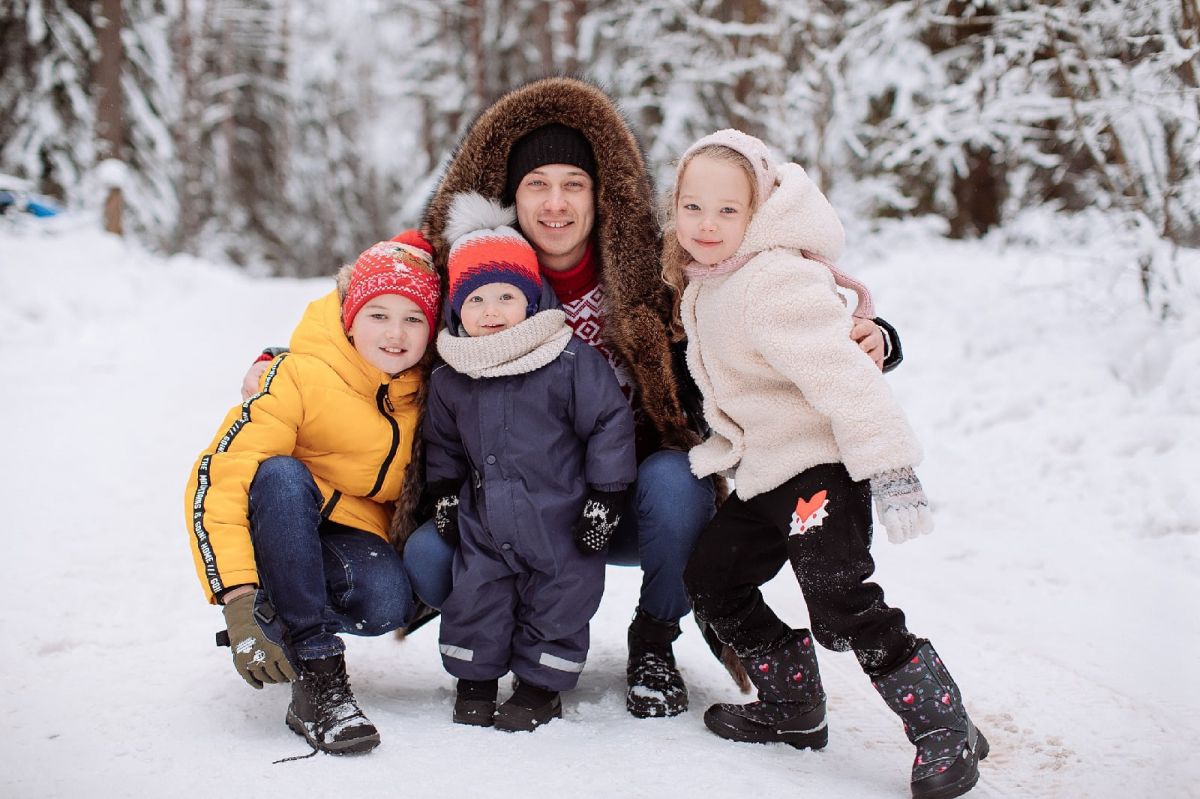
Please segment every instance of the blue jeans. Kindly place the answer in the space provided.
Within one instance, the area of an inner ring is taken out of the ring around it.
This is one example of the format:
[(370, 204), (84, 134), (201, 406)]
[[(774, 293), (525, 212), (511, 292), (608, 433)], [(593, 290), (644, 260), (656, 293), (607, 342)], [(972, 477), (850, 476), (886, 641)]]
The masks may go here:
[[(688, 613), (690, 608), (682, 577), (684, 569), (697, 539), (715, 512), (715, 492), (711, 479), (697, 479), (691, 472), (686, 452), (663, 450), (652, 454), (639, 465), (637, 480), (630, 494), (626, 510), (610, 545), (607, 562), (614, 565), (641, 566), (644, 575), (638, 604), (644, 612), (661, 621), (675, 621)], [(406, 543), (404, 559), (406, 568), (418, 595), (430, 606), (440, 608), (450, 591), (453, 550), (438, 537), (433, 522), (429, 520), (415, 531)]]
[(293, 457), (276, 456), (261, 463), (249, 490), (249, 517), (252, 543), (262, 586), (288, 630), (297, 656), (304, 661), (340, 654), (345, 648), (338, 633), (376, 636), (404, 626), (414, 610), (412, 591), (401, 559), (387, 541), (372, 533), (320, 519), (322, 498), (307, 468)]

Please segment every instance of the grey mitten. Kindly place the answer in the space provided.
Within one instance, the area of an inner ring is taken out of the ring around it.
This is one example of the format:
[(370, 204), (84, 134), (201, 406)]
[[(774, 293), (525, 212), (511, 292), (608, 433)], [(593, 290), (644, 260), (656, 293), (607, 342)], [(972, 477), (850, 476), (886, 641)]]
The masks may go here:
[[(297, 679), (297, 674), (288, 656), (285, 627), (262, 590), (258, 590), (239, 595), (224, 606), (223, 611), (227, 626), (227, 643), (231, 648), (235, 667), (246, 682), (256, 689), (261, 689), (264, 683), (279, 684)], [(218, 636), (218, 642), (222, 643), (222, 636)]]
[(624, 504), (626, 491), (608, 492), (590, 489), (582, 513), (572, 530), (573, 537), (579, 550), (585, 554), (593, 554), (605, 551), (620, 521), (620, 512)]
[(877, 516), (886, 529), (889, 541), (898, 544), (933, 531), (933, 522), (929, 504), (920, 482), (910, 466), (878, 473), (869, 479)]

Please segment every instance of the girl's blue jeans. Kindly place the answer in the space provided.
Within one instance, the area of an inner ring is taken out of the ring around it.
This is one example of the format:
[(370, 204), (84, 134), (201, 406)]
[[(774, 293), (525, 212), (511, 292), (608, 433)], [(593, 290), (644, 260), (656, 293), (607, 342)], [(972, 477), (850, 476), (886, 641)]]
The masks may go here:
[(322, 498), (306, 466), (292, 457), (278, 456), (265, 460), (258, 469), (249, 490), (249, 517), (252, 543), (262, 586), (289, 632), (294, 649), (302, 661), (336, 655), (345, 650), (338, 633), (376, 636), (404, 626), (414, 610), (413, 592), (401, 558), (386, 540), (371, 533), (321, 519)]

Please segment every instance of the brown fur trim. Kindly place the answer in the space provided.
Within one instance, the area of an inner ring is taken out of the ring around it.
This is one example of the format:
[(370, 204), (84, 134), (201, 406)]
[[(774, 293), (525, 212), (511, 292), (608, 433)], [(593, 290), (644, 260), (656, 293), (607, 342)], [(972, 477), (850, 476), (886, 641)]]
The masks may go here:
[(642, 409), (656, 428), (664, 445), (685, 450), (700, 440), (688, 427), (672, 367), (669, 346), (673, 299), (661, 277), (659, 263), (660, 240), (652, 188), (643, 153), (629, 125), (610, 97), (594, 85), (573, 78), (557, 77), (532, 82), (501, 97), (475, 120), (459, 145), (426, 210), (421, 230), (435, 247), (435, 262), (444, 285), (449, 247), (444, 235), (453, 195), (472, 190), (492, 198), (500, 198), (505, 185), (508, 153), (516, 140), (540, 126), (557, 121), (579, 130), (591, 143), (597, 164), (595, 237), (599, 279), (606, 296), (605, 340), (629, 366), (640, 393)]
[(342, 265), (335, 274), (335, 280), (340, 303), (344, 301), (349, 288), (350, 279), (354, 270), (354, 263)]
[(743, 694), (748, 694), (752, 691), (753, 685), (743, 665), (731, 647), (724, 645), (721, 652), (720, 660)]

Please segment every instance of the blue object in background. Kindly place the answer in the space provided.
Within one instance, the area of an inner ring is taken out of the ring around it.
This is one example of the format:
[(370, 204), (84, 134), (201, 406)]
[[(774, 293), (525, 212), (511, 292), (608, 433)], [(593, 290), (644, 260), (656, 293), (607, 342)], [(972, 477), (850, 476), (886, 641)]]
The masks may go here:
[(25, 211), (37, 217), (48, 217), (58, 215), (59, 209), (48, 202), (49, 201), (31, 199), (26, 202)]
[(23, 192), (0, 189), (0, 214), (7, 213), (11, 210), (17, 212), (24, 212), (36, 217), (42, 218), (54, 216), (60, 213), (60, 209), (48, 198), (40, 197), (31, 197)]

